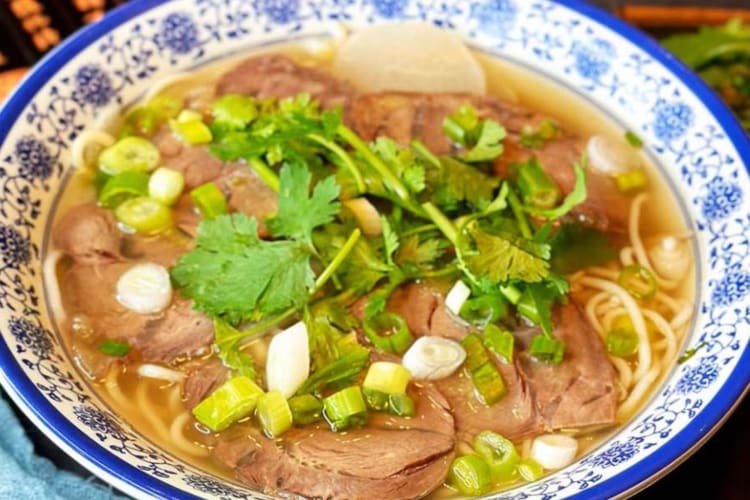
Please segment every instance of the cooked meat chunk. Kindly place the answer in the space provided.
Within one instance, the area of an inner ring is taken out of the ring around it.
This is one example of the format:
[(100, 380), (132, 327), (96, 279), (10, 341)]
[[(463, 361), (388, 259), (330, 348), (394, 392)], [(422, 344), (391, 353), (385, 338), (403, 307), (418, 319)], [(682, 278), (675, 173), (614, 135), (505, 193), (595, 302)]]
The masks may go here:
[(553, 319), (555, 326), (554, 335), (565, 343), (565, 357), (559, 365), (540, 363), (530, 358), (525, 352), (520, 355), (520, 367), (534, 396), (539, 413), (548, 429), (573, 428), (614, 424), (617, 405), (617, 392), (615, 388), (615, 374), (600, 340), (577, 305), (572, 302), (556, 309)]
[(183, 299), (177, 298), (160, 318), (149, 321), (144, 328), (133, 340), (133, 345), (139, 349), (145, 360), (163, 362), (167, 363), (179, 359), (199, 354), (213, 341), (214, 333), (212, 321), (206, 316), (192, 309), (192, 302)]
[(469, 326), (446, 309), (443, 295), (438, 291), (428, 285), (421, 283), (411, 283), (398, 288), (390, 297), (388, 309), (403, 316), (411, 332), (416, 336), (422, 336), (429, 335), (442, 337), (460, 341), (467, 335)]
[(71, 208), (56, 225), (53, 234), (53, 240), (56, 246), (63, 252), (73, 258), (75, 262), (82, 264), (95, 264), (112, 262), (120, 259), (120, 248), (122, 235), (117, 226), (115, 218), (111, 212), (92, 203), (88, 203)]
[(278, 209), (278, 195), (258, 177), (256, 173), (246, 166), (237, 168), (220, 183), (222, 187), (228, 194), (228, 206), (231, 212), (240, 212), (255, 218), (258, 223), (258, 232), (261, 237), (266, 237), (268, 233), (265, 223), (266, 217), (276, 213)]
[(176, 227), (188, 235), (193, 238), (197, 236), (197, 228), (201, 221), (201, 216), (195, 204), (189, 194), (185, 192), (177, 201), (173, 207), (173, 219)]
[(168, 127), (162, 127), (153, 140), (155, 144), (160, 150), (163, 166), (181, 172), (185, 180), (185, 186), (188, 190), (215, 179), (220, 175), (223, 163), (209, 152), (206, 146), (192, 146), (184, 143), (176, 138)]
[(182, 390), (183, 400), (186, 408), (191, 410), (210, 394), (225, 382), (228, 376), (228, 371), (224, 366), (220, 360), (213, 358), (207, 362), (190, 371), (184, 381)]
[(249, 426), (236, 426), (223, 434), (214, 450), (214, 456), (221, 462), (234, 469), (241, 480), (253, 486), (269, 489), (269, 484), (276, 489), (315, 498), (334, 499), (366, 499), (373, 498), (406, 499), (421, 497), (439, 486), (445, 479), (453, 455), (454, 441), (452, 416), (442, 405), (443, 401), (432, 386), (415, 388), (412, 395), (417, 401), (416, 415), (411, 419), (400, 419), (399, 423), (375, 418), (367, 428), (350, 430), (344, 433), (333, 433), (323, 424), (311, 427), (291, 429), (276, 441), (265, 438)]
[(318, 100), (325, 109), (339, 105), (345, 106), (353, 93), (353, 89), (347, 84), (318, 69), (301, 66), (285, 56), (274, 54), (255, 56), (245, 60), (221, 77), (216, 86), (216, 93), (220, 95), (234, 93), (255, 96), (259, 98), (277, 97), (282, 98), (295, 96), (300, 93), (307, 93), (314, 99)]
[[(362, 95), (353, 100), (347, 114), (348, 123), (367, 140), (372, 140), (379, 136), (389, 136), (404, 146), (417, 137), (436, 154), (449, 154), (455, 147), (442, 131), (443, 119), (464, 104), (472, 104), (480, 117), (496, 120), (506, 128), (508, 135), (504, 142), (505, 152), (498, 158), (496, 168), (499, 174), (507, 174), (509, 164), (525, 162), (535, 155), (547, 174), (556, 182), (564, 194), (570, 193), (575, 185), (574, 164), (580, 159), (583, 148), (580, 140), (574, 136), (563, 134), (537, 149), (526, 148), (520, 144), (520, 136), (524, 126), (535, 126), (544, 120), (544, 116), (515, 105), (504, 102), (492, 97), (458, 94), (382, 93)], [(587, 200), (573, 211), (574, 215), (584, 222), (599, 229), (623, 230), (626, 224), (629, 199), (619, 192), (611, 179), (588, 168)]]
[(176, 234), (167, 233), (157, 236), (147, 236), (139, 234), (129, 235), (123, 240), (122, 251), (122, 256), (130, 260), (154, 262), (168, 268), (176, 264), (179, 257), (186, 252), (190, 250), (191, 243), (186, 237)]

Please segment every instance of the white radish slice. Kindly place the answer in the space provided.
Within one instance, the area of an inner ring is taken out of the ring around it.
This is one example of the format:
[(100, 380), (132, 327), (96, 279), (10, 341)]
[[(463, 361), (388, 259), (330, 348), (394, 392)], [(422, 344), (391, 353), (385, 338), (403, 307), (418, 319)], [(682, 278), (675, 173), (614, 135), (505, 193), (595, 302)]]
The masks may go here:
[(539, 436), (533, 439), (530, 452), (530, 458), (536, 461), (547, 470), (555, 470), (563, 468), (573, 462), (578, 450), (578, 441), (574, 438), (564, 434), (557, 433), (555, 434), (547, 434)]
[(144, 314), (159, 313), (168, 307), (172, 298), (172, 291), (169, 273), (165, 267), (155, 263), (141, 263), (133, 266), (121, 275), (116, 285), (116, 299), (123, 306), (137, 313)]
[(603, 135), (593, 135), (589, 140), (587, 144), (587, 151), (590, 165), (595, 169), (607, 175), (613, 176), (629, 172), (640, 167), (640, 162), (638, 157), (633, 148), (629, 146), (622, 141), (615, 141)]
[(310, 364), (308, 333), (304, 322), (298, 322), (273, 337), (268, 348), (266, 363), (266, 383), (268, 391), (278, 390), (287, 398), (291, 397), (309, 376)]
[(462, 281), (458, 280), (447, 294), (445, 300), (445, 304), (448, 310), (458, 316), (463, 305), (470, 296), (471, 292), (470, 288)]
[(354, 215), (362, 232), (369, 237), (374, 237), (382, 234), (382, 223), (377, 209), (365, 198), (355, 198), (342, 202)]
[(332, 68), (336, 75), (349, 81), (362, 90), (372, 92), (385, 90), (423, 92), (464, 92), (483, 95), (487, 90), (484, 71), (457, 35), (440, 29), (429, 23), (410, 21), (376, 25), (355, 32), (342, 44), (337, 53)]
[(466, 357), (466, 352), (460, 344), (452, 340), (431, 336), (424, 336), (416, 340), (403, 356), (402, 365), (409, 370), (413, 378), (425, 380), (438, 380), (450, 376), (464, 361)]

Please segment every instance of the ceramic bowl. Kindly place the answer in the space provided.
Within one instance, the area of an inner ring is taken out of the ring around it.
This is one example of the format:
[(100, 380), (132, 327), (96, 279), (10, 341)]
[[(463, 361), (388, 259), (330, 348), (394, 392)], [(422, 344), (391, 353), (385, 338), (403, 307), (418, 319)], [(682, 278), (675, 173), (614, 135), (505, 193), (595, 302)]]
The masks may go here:
[(238, 499), (261, 497), (242, 486), (211, 475), (167, 453), (137, 433), (99, 399), (73, 365), (57, 328), (50, 320), (40, 266), (49, 244), (50, 222), (70, 171), (70, 143), (106, 109), (131, 103), (160, 78), (234, 53), (277, 42), (318, 37), (339, 31), (341, 24), (352, 27), (395, 20), (420, 19), (457, 33), (473, 47), (511, 61), (568, 89), (611, 117), (620, 126), (638, 133), (678, 201), (682, 216), (696, 236), (696, 310), (685, 348), (704, 344), (694, 357), (675, 367), (641, 411), (608, 440), (570, 466), (543, 479), (500, 494), (501, 498), (548, 499), (573, 496), (607, 498), (631, 492), (665, 473), (709, 437), (739, 401), (750, 379), (750, 239), (750, 184), (747, 171), (750, 149), (746, 135), (719, 99), (690, 72), (645, 35), (581, 1), (513, 0), (444, 1), (420, 0), (138, 0), (128, 4), (70, 38), (36, 67), (0, 111), (0, 377), (3, 387), (28, 416), (57, 445), (100, 478), (134, 497), (208, 497)]

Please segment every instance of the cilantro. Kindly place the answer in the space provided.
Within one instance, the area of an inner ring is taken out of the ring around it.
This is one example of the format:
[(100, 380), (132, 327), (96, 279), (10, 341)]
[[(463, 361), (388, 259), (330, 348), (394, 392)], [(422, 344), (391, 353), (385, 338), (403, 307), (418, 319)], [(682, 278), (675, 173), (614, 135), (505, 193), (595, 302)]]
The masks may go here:
[(585, 201), (587, 197), (586, 184), (586, 172), (587, 156), (584, 154), (582, 158), (573, 166), (576, 179), (573, 190), (567, 195), (560, 206), (552, 209), (542, 209), (526, 206), (524, 208), (527, 212), (537, 216), (543, 217), (549, 220), (554, 220), (560, 218)]
[(224, 321), (220, 320), (214, 320), (215, 343), (218, 349), (218, 355), (225, 365), (231, 369), (236, 371), (238, 375), (246, 376), (257, 381), (258, 376), (254, 361), (250, 355), (239, 350), (239, 346), (241, 338), (240, 332)]
[(498, 122), (491, 120), (480, 120), (473, 106), (465, 104), (452, 114), (446, 117), (443, 122), (443, 130), (445, 134), (467, 150), (459, 156), (463, 160), (471, 163), (475, 162), (492, 161), (503, 152), (502, 140), (506, 137), (506, 130)]
[(396, 261), (402, 266), (409, 264), (415, 265), (419, 267), (428, 267), (444, 254), (449, 244), (447, 240), (440, 238), (431, 238), (421, 242), (419, 236), (413, 235), (405, 238), (396, 255)]
[(537, 149), (542, 147), (549, 141), (555, 138), (560, 133), (560, 126), (553, 120), (546, 118), (539, 123), (539, 124), (535, 129), (529, 125), (525, 125), (522, 130), (519, 142), (524, 147), (532, 149)]
[(540, 281), (549, 275), (549, 263), (543, 259), (517, 246), (507, 239), (481, 231), (482, 230), (474, 229), (469, 232), (476, 246), (476, 252), (466, 258), (466, 265), (473, 274), (478, 276), (487, 275), (493, 282), (506, 282), (510, 280), (518, 280), (526, 282), (535, 282)]
[(503, 153), (503, 148), (502, 140), (506, 137), (506, 130), (498, 122), (491, 120), (486, 120), (482, 122), (481, 129), (476, 144), (468, 151), (460, 155), (461, 159), (468, 162), (472, 162), (491, 161)]
[(517, 305), (517, 309), (520, 314), (541, 327), (545, 337), (551, 338), (553, 330), (552, 317), (552, 308), (557, 300), (565, 297), (565, 293), (567, 293), (567, 281), (560, 277), (554, 277), (552, 281), (527, 284)]
[(611, 245), (607, 236), (599, 231), (580, 224), (568, 223), (562, 225), (550, 240), (552, 251), (551, 266), (554, 271), (563, 274), (568, 274), (592, 266), (603, 264), (615, 258), (617, 254), (616, 249)]
[(369, 349), (358, 344), (353, 338), (353, 334), (349, 334), (338, 343), (338, 355), (331, 361), (317, 368), (297, 391), (297, 395), (312, 393), (318, 393), (327, 386), (335, 388), (348, 385), (360, 374), (369, 361), (370, 355)]
[(271, 314), (292, 306), (298, 307), (305, 301), (314, 284), (309, 251), (299, 243), (291, 241), (262, 241), (257, 237), (257, 222), (243, 214), (220, 215), (212, 220), (204, 220), (199, 226), (195, 249), (181, 256), (176, 266), (171, 271), (172, 278), (184, 297), (192, 299), (196, 308), (215, 318), (222, 318), (233, 324), (255, 317), (258, 313)]
[(278, 212), (273, 218), (269, 219), (267, 224), (271, 234), (276, 237), (286, 237), (310, 244), (312, 230), (316, 227), (331, 222), (340, 209), (340, 204), (337, 200), (340, 189), (334, 177), (329, 177), (317, 183), (309, 197), (308, 194), (312, 175), (304, 165), (294, 163), (287, 163), (281, 168), (280, 175), (279, 207)]
[(425, 189), (425, 169), (420, 163), (418, 158), (411, 150), (404, 148), (400, 148), (392, 139), (385, 137), (379, 137), (371, 145), (371, 149), (388, 165), (395, 175), (403, 181), (405, 185), (411, 193), (417, 194)]
[(486, 175), (479, 170), (458, 160), (448, 157), (442, 157), (439, 178), (433, 181), (435, 188), (434, 203), (444, 209), (450, 211), (455, 211), (465, 202), (480, 210), (488, 207), (493, 199), (494, 192), (502, 181), (497, 177)]
[(383, 241), (384, 251), (387, 264), (390, 266), (394, 266), (393, 256), (400, 244), (399, 237), (397, 233), (393, 229), (387, 217), (381, 215), (381, 220)]

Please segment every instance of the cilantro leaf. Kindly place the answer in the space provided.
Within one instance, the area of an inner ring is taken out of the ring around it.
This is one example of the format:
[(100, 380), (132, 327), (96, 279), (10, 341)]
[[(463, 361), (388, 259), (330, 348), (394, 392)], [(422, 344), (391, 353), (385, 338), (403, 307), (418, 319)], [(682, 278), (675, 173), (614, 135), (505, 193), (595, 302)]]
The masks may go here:
[(312, 231), (316, 227), (331, 222), (340, 209), (340, 204), (337, 200), (340, 189), (334, 177), (329, 177), (317, 183), (309, 197), (308, 194), (309, 188), (312, 177), (306, 166), (298, 163), (287, 163), (281, 168), (280, 175), (279, 208), (277, 215), (268, 220), (268, 227), (271, 234), (276, 237), (286, 237), (310, 244)]
[(515, 245), (511, 241), (496, 235), (489, 234), (480, 230), (474, 229), (469, 232), (476, 246), (476, 252), (466, 257), (466, 263), (469, 270), (476, 276), (486, 275), (494, 282), (506, 282), (510, 280), (517, 280), (525, 282), (539, 282), (549, 275), (549, 263)]
[(412, 193), (417, 194), (425, 189), (425, 168), (421, 165), (413, 151), (406, 148), (402, 148), (393, 140), (389, 138), (380, 136), (371, 145), (371, 149), (387, 164), (397, 177), (401, 179), (407, 187)]
[(523, 207), (527, 212), (551, 220), (558, 219), (586, 200), (587, 196), (586, 183), (586, 171), (587, 157), (585, 153), (580, 160), (573, 166), (576, 178), (573, 190), (567, 195), (560, 206), (550, 209), (540, 209), (528, 206)]
[(481, 130), (475, 145), (471, 149), (460, 156), (463, 161), (472, 162), (490, 161), (502, 154), (503, 150), (502, 140), (507, 136), (506, 129), (497, 122), (492, 120), (484, 120), (481, 125)]
[(438, 178), (433, 180), (435, 188), (434, 202), (444, 210), (452, 211), (457, 210), (461, 203), (466, 202), (478, 209), (484, 209), (491, 203), (495, 189), (499, 186), (502, 181), (499, 177), (486, 175), (479, 170), (462, 162), (449, 157), (441, 157), (441, 168), (438, 174)]
[(446, 249), (449, 245), (447, 240), (440, 238), (431, 238), (421, 242), (417, 235), (413, 235), (405, 238), (396, 256), (396, 261), (402, 266), (409, 263), (421, 267), (426, 267), (433, 263), (444, 254)]
[(551, 338), (553, 330), (552, 317), (552, 308), (558, 299), (564, 299), (568, 289), (568, 283), (564, 278), (554, 275), (550, 275), (551, 279), (543, 282), (527, 284), (517, 305), (518, 312), (523, 316), (541, 327), (543, 332), (546, 337)]
[(393, 256), (400, 244), (399, 237), (392, 227), (387, 217), (381, 215), (381, 219), (383, 242), (384, 250), (386, 261), (389, 266), (393, 266)]
[(171, 271), (172, 278), (184, 297), (192, 299), (196, 309), (203, 311), (213, 318), (223, 318), (233, 325), (261, 314), (271, 314), (292, 306), (298, 307), (306, 301), (314, 283), (314, 276), (310, 264), (310, 255), (305, 246), (293, 241), (261, 241), (257, 236), (257, 222), (243, 214), (220, 215), (212, 220), (205, 220), (199, 225), (195, 249), (181, 256), (176, 265)]

